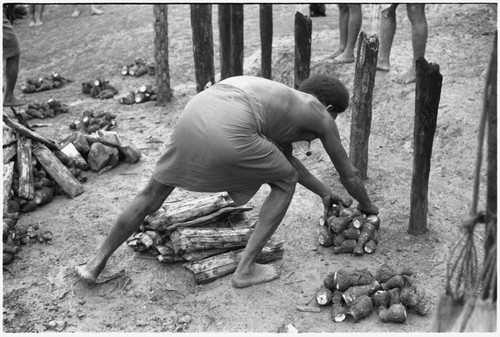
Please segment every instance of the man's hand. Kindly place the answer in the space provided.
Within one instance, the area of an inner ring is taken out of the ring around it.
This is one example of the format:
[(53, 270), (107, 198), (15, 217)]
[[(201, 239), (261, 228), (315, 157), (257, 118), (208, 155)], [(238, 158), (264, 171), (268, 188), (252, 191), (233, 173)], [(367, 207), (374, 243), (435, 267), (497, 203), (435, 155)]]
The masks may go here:
[(353, 201), (353, 199), (349, 197), (343, 197), (336, 193), (332, 191), (330, 191), (330, 193), (324, 197), (322, 199), (323, 204), (324, 208), (324, 219), (326, 220), (328, 217), (329, 212), (333, 204), (342, 204), (343, 206), (347, 208), (351, 206)]
[(379, 214), (379, 210), (375, 205), (371, 204), (367, 207), (362, 207), (361, 204), (358, 204), (357, 209), (363, 213), (368, 215), (375, 214), (375, 215)]

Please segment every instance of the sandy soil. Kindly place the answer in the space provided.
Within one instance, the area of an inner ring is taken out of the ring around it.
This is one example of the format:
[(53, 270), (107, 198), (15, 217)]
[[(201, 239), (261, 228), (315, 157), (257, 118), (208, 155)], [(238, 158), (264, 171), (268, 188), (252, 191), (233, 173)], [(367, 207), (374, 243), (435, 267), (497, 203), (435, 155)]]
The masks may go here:
[[(145, 83), (154, 83), (154, 77), (121, 77), (120, 67), (138, 57), (153, 58), (153, 13), (151, 5), (101, 5), (104, 15), (91, 17), (86, 9), (79, 18), (71, 18), (72, 8), (62, 5), (47, 6), (42, 27), (30, 28), (26, 19), (16, 21), (15, 28), (20, 38), (22, 53), (19, 81), (56, 71), (75, 81), (61, 89), (26, 95), (28, 102), (42, 101), (52, 97), (71, 105), (71, 113), (51, 119), (33, 120), (29, 123), (51, 123), (49, 127), (37, 129), (42, 135), (58, 141), (70, 133), (69, 123), (87, 109), (100, 109), (117, 113), (118, 134), (141, 149), (143, 156), (138, 164), (123, 164), (101, 176), (91, 172), (83, 194), (73, 199), (62, 196), (34, 212), (22, 214), (18, 224), (36, 223), (55, 234), (52, 244), (24, 245), (14, 261), (3, 269), (3, 332), (51, 332), (50, 321), (60, 322), (56, 329), (65, 332), (204, 332), (276, 332), (284, 324), (293, 324), (299, 332), (424, 332), (429, 330), (438, 296), (444, 289), (449, 248), (460, 236), (459, 225), (468, 212), (471, 202), (478, 123), (483, 104), (483, 89), (497, 22), (496, 12), (484, 4), (454, 4), (428, 5), (426, 11), (429, 28), (426, 60), (440, 65), (443, 81), (429, 186), (428, 233), (417, 237), (407, 234), (410, 209), (410, 195), (413, 155), (412, 147), (415, 85), (397, 85), (393, 80), (407, 69), (411, 60), (410, 24), (403, 6), (397, 12), (398, 26), (391, 57), (392, 71), (377, 74), (373, 103), (373, 116), (367, 189), (380, 210), (382, 223), (380, 248), (375, 254), (358, 258), (348, 255), (337, 255), (317, 244), (318, 217), (323, 213), (320, 199), (300, 186), (275, 237), (285, 240), (285, 257), (275, 263), (282, 275), (279, 280), (245, 289), (233, 289), (228, 276), (205, 285), (196, 285), (192, 274), (180, 265), (164, 265), (123, 245), (115, 252), (104, 272), (105, 276), (125, 270), (121, 277), (99, 286), (86, 286), (75, 278), (73, 267), (92, 256), (117, 216), (147, 180), (184, 105), (195, 93), (189, 6), (181, 4), (169, 6), (169, 23), (171, 84), (174, 89), (173, 101), (166, 107), (156, 107), (152, 102), (129, 106), (119, 105), (117, 98)], [(426, 290), (432, 305), (430, 314), (424, 317), (409, 315), (406, 324), (382, 324), (374, 314), (358, 323), (349, 321), (333, 323), (327, 308), (318, 313), (301, 313), (295, 307), (308, 303), (328, 273), (343, 267), (376, 269), (382, 262), (397, 268), (410, 265), (416, 270), (416, 285)], [(326, 17), (313, 18), (313, 51), (312, 70), (337, 74), (352, 91), (355, 64), (335, 65), (328, 56), (336, 49), (339, 37), (337, 7), (329, 4)], [(307, 5), (274, 5), (273, 79), (291, 85), (293, 81), (293, 23), (296, 10), (308, 14)], [(258, 5), (245, 5), (245, 75), (259, 75)], [(298, 145), (296, 154), (314, 174), (341, 193), (347, 194), (319, 142), (313, 142), (313, 156), (306, 157)], [(104, 75), (121, 93), (112, 100), (96, 100), (82, 94), (80, 83)], [(363, 28), (369, 35), (376, 32), (376, 10), (370, 5), (365, 5)], [(337, 119), (343, 142), (348, 150), (351, 112), (347, 111)], [(269, 188), (265, 185), (250, 202), (256, 215)], [(213, 7), (216, 70), (218, 66), (217, 6)], [(176, 190), (169, 200), (177, 201), (200, 194)], [(480, 208), (484, 209), (485, 175), (483, 175)], [(177, 324), (186, 315), (191, 316), (188, 325)]]

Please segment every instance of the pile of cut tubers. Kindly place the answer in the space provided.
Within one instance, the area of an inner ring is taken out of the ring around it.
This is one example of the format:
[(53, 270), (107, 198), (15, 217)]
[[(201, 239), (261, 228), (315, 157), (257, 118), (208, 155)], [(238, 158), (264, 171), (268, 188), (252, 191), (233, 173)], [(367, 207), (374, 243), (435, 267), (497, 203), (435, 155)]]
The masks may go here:
[(89, 134), (96, 132), (100, 130), (107, 131), (105, 130), (110, 130), (116, 127), (116, 115), (110, 112), (106, 112), (101, 110), (85, 110), (82, 114), (81, 118), (70, 123), (69, 128), (73, 130), (77, 130)]
[(146, 84), (141, 86), (137, 89), (128, 93), (127, 96), (121, 97), (118, 100), (120, 104), (124, 104), (129, 105), (141, 103), (151, 101), (156, 101), (157, 97), (156, 93), (156, 89), (150, 84)]
[(137, 57), (134, 61), (134, 63), (128, 64), (122, 66), (121, 74), (124, 76), (130, 76), (139, 77), (145, 74), (149, 74), (150, 76), (154, 76), (156, 72), (155, 69), (156, 68), (154, 62), (148, 61), (141, 57)]
[(102, 78), (97, 78), (97, 79), (85, 82), (82, 83), (82, 92), (86, 94), (90, 94), (91, 98), (108, 99), (113, 98), (117, 93), (118, 95), (118, 90), (113, 86), (106, 80)]
[(65, 113), (69, 113), (69, 106), (57, 100), (51, 98), (44, 102), (40, 103), (38, 102), (28, 103), (27, 108), (23, 111), (20, 112), (21, 116), (26, 120), (37, 118), (42, 119), (48, 118), (52, 118), (58, 115)]
[(335, 204), (327, 220), (320, 218), (320, 231), (318, 235), (318, 243), (324, 247), (333, 247), (333, 254), (350, 253), (360, 257), (366, 253), (371, 254), (376, 251), (379, 238), (378, 233), (380, 226), (380, 218), (376, 215), (369, 215), (361, 213), (358, 209), (345, 208)]
[(23, 93), (32, 93), (54, 89), (60, 88), (66, 83), (72, 81), (65, 78), (56, 72), (54, 72), (49, 76), (42, 76), (38, 78), (30, 78), (26, 79), (25, 83), (21, 84), (20, 88)]
[(429, 310), (429, 302), (424, 292), (413, 284), (413, 272), (408, 268), (396, 271), (384, 263), (376, 271), (374, 275), (369, 270), (351, 270), (341, 269), (326, 276), (315, 296), (317, 304), (321, 306), (331, 306), (330, 310), (332, 321), (341, 322), (350, 316), (355, 323), (367, 317), (374, 311), (378, 312), (379, 319), (383, 322), (402, 323), (406, 322), (408, 312), (410, 311), (422, 316), (426, 315)]

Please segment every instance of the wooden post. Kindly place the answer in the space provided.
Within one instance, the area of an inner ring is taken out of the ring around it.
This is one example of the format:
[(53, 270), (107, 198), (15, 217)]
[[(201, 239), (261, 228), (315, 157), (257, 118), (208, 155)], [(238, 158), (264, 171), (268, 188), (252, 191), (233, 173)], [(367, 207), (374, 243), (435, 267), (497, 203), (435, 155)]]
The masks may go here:
[(295, 19), (294, 33), (295, 35), (295, 47), (294, 70), (294, 88), (298, 88), (303, 81), (309, 77), (310, 73), (311, 48), (312, 26), (312, 20), (308, 17), (299, 12), (296, 12)]
[[(489, 252), (492, 246), (497, 243), (497, 223), (496, 219), (497, 213), (497, 34), (496, 32), (486, 83), (484, 99), (484, 108), (487, 114), (487, 121), (488, 129), (487, 142), (488, 160), (487, 175), (488, 179), (486, 197), (486, 225), (485, 252)], [(484, 257), (487, 258), (487, 253)], [(487, 291), (482, 292), (487, 294)]]
[(84, 189), (80, 182), (73, 176), (67, 167), (63, 165), (55, 155), (45, 146), (40, 144), (33, 149), (33, 153), (42, 166), (47, 172), (68, 196), (72, 198), (84, 192)]
[(219, 50), (220, 54), (221, 72), (221, 80), (222, 80), (231, 76), (231, 13), (231, 8), (229, 4), (219, 4), (218, 7), (218, 16), (219, 38), (219, 43), (220, 47)]
[(11, 163), (5, 164), (3, 166), (3, 213), (7, 213), (8, 207), (8, 203), (10, 199), (13, 179), (14, 167), (14, 162), (9, 162)]
[(244, 9), (243, 4), (231, 4), (231, 52), (232, 66), (231, 75), (234, 76), (243, 75), (244, 49)]
[(196, 86), (197, 92), (203, 91), (207, 83), (214, 84), (215, 80), (213, 42), (212, 19), (212, 4), (191, 4), (191, 21), (193, 44), (193, 49), (195, 70)]
[(379, 43), (378, 37), (375, 35), (368, 37), (366, 33), (362, 31), (359, 36), (358, 42), (353, 95), (353, 103), (351, 124), (350, 137), (350, 151), (349, 155), (351, 163), (356, 167), (362, 179), (367, 180), (369, 140), (371, 127), (372, 111), (372, 103), (373, 91), (375, 80)]
[(32, 153), (32, 144), (31, 139), (24, 136), (19, 136), (17, 143), (17, 168), (19, 176), (19, 181), (18, 196), (28, 200), (32, 200), (34, 196), (34, 183), (33, 176)]
[(273, 19), (272, 4), (260, 4), (260, 28), (261, 50), (261, 75), (263, 78), (272, 79), (272, 52), (273, 30)]
[(437, 119), (443, 77), (439, 71), (439, 65), (427, 62), (422, 56), (416, 62), (416, 94), (415, 111), (414, 134), (414, 147), (413, 170), (411, 192), (410, 216), (408, 233), (414, 235), (424, 234), (427, 230), (428, 192), (428, 183), (431, 166), (431, 162), (432, 149)]
[(168, 53), (168, 5), (164, 4), (153, 4), (154, 20), (154, 51), (156, 66), (156, 72), (155, 70), (156, 77), (157, 95), (156, 106), (164, 106), (171, 101), (172, 94), (172, 90), (170, 86), (170, 79)]

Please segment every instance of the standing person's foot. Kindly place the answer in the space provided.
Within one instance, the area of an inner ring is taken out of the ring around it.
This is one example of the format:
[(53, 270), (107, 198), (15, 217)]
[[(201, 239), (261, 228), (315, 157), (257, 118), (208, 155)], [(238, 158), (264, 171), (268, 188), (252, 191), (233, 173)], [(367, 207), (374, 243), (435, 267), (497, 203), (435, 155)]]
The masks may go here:
[(337, 50), (330, 55), (329, 58), (335, 59), (335, 58), (343, 53), (343, 49), (339, 49)]
[(76, 9), (75, 9), (71, 15), (73, 17), (78, 17), (80, 14), (80, 10)]
[(354, 57), (353, 53), (349, 53), (343, 52), (343, 53), (339, 55), (333, 59), (333, 62), (337, 64), (344, 63), (351, 63), (355, 61), (355, 57)]
[(37, 22), (36, 21), (34, 25), (36, 26), (40, 26), (44, 24), (43, 23), (42, 21), (38, 21)]
[(376, 69), (382, 71), (388, 72), (390, 69), (390, 64), (388, 62), (380, 61), (380, 59), (377, 63), (377, 65)]
[(411, 70), (409, 70), (409, 71), (402, 75), (394, 81), (400, 84), (407, 84), (414, 83), (416, 80), (416, 76), (415, 71)]
[(91, 6), (91, 15), (100, 15), (104, 13), (103, 11), (94, 6)]
[(32, 20), (30, 20), (29, 25), (29, 27), (31, 27), (35, 26), (35, 22)]
[(3, 106), (6, 107), (15, 107), (23, 105), (27, 103), (23, 100), (13, 97), (9, 98), (5, 98), (3, 102)]

